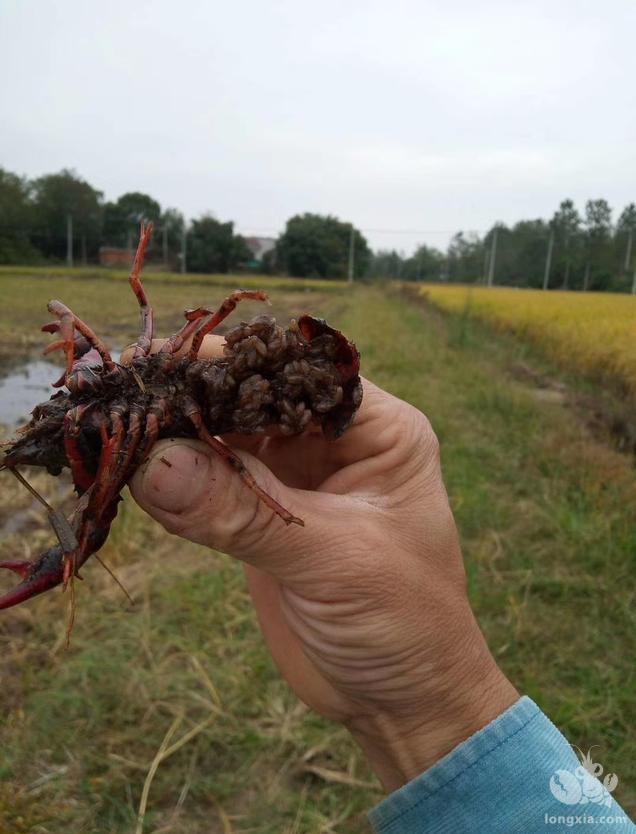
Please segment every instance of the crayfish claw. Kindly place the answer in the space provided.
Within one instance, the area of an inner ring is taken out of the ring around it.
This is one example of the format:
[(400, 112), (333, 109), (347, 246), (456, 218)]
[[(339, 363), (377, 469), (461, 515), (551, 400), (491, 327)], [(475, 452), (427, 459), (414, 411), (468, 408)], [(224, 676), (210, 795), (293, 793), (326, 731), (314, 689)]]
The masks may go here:
[(42, 325), (41, 330), (42, 332), (55, 333), (59, 332), (60, 328), (60, 323), (56, 320)]
[(33, 566), (33, 563), (29, 561), (18, 561), (16, 562), (4, 561), (0, 563), (0, 568), (8, 569), (18, 574), (23, 579), (27, 578)]
[(57, 545), (47, 550), (36, 562), (24, 561), (6, 561), (0, 562), (0, 567), (15, 572), (22, 578), (22, 582), (0, 597), (0, 609), (5, 609), (21, 603), (60, 584), (63, 578), (63, 552), (61, 546)]

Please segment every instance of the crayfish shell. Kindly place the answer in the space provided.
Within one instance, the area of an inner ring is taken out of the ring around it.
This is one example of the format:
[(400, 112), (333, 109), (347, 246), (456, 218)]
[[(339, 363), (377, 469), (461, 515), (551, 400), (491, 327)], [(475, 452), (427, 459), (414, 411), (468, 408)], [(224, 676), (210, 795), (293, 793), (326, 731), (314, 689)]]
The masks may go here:
[(360, 363), (360, 356), (356, 346), (352, 343), (340, 332), (329, 326), (324, 320), (305, 315), (298, 320), (301, 335), (310, 343), (310, 349), (319, 350), (321, 339), (326, 335), (336, 341), (336, 352), (334, 362), (341, 378), (342, 396), (341, 402), (330, 409), (322, 425), (324, 435), (329, 439), (337, 439), (344, 433), (351, 423), (362, 401), (362, 386), (359, 375)]

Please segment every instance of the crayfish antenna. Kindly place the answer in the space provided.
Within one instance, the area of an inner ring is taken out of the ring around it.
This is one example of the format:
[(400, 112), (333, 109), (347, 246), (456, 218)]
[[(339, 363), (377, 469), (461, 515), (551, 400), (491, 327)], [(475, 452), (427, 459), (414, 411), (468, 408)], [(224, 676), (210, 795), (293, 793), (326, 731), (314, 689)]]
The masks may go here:
[(135, 605), (135, 601), (131, 595), (117, 576), (113, 571), (103, 560), (98, 554), (95, 557), (99, 563), (106, 571), (111, 577), (121, 590), (127, 598), (131, 605)]

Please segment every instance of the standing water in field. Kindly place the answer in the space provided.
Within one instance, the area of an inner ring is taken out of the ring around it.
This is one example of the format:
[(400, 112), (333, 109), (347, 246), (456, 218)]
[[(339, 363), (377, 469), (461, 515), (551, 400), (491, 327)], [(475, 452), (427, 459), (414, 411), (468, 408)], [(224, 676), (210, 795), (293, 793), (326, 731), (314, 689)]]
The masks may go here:
[[(37, 403), (45, 400), (58, 390), (52, 387), (52, 383), (59, 379), (62, 369), (60, 364), (37, 358), (26, 360), (21, 364), (3, 368), (0, 372), (0, 424), (12, 429), (22, 422), (26, 422), (32, 410)], [(119, 352), (110, 352), (115, 361), (119, 361)]]
[(55, 364), (41, 359), (35, 359), (13, 368), (7, 375), (0, 379), (0, 424), (11, 427), (27, 418), (36, 403), (53, 394), (52, 382), (59, 378), (60, 370), (59, 364)]

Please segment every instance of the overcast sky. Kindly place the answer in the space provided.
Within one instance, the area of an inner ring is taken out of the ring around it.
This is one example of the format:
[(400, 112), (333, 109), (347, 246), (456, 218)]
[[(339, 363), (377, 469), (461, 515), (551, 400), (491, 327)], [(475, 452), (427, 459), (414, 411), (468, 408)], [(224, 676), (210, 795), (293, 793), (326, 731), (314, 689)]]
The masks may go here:
[(191, 217), (209, 210), (221, 219), (233, 219), (242, 233), (276, 234), (291, 214), (308, 211), (336, 214), (363, 229), (373, 246), (408, 250), (421, 241), (444, 246), (454, 229), (487, 229), (493, 222), (551, 215), (561, 199), (572, 196), (582, 210), (586, 198), (605, 196), (616, 211), (636, 198), (636, 2), (632, 0), (504, 0), (420, 0), (383, 2), (350, 0), (227, 0), (165, 0), (97, 3), (74, 0), (0, 0), (0, 166), (31, 177), (70, 166), (112, 200), (125, 191), (142, 190)]

